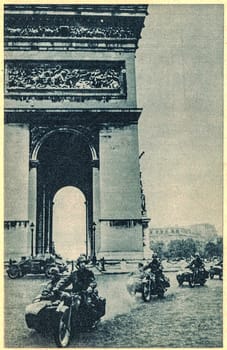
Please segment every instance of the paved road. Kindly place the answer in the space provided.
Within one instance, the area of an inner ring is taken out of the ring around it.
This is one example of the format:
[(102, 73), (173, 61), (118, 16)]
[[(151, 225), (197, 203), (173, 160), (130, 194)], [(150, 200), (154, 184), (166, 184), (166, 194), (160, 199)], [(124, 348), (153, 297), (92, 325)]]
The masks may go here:
[[(160, 300), (155, 298), (149, 303), (144, 303), (139, 295), (135, 298), (130, 296), (125, 288), (127, 275), (97, 276), (100, 294), (107, 298), (107, 306), (106, 315), (96, 331), (90, 333), (86, 332), (81, 334), (71, 342), (71, 347), (198, 347), (222, 347), (222, 282), (217, 279), (207, 281), (206, 286), (192, 289), (187, 286), (178, 287), (175, 277), (176, 273), (168, 273), (172, 285), (168, 290), (164, 299)], [(24, 311), (25, 307), (39, 291), (41, 283), (47, 281), (42, 277), (36, 279), (27, 276), (22, 279), (16, 280), (11, 280), (5, 277), (5, 347), (44, 348), (51, 348), (55, 347), (53, 339), (47, 336), (45, 338), (34, 331), (27, 329), (24, 319)]]

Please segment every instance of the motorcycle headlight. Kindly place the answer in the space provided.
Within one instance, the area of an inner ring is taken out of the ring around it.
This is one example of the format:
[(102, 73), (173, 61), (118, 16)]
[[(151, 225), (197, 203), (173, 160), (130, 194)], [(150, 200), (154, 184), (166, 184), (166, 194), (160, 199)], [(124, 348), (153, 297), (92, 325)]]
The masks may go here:
[(90, 304), (92, 303), (92, 301), (91, 297), (88, 297), (87, 299), (87, 303)]
[(87, 290), (88, 293), (91, 294), (93, 290), (92, 287), (88, 287)]

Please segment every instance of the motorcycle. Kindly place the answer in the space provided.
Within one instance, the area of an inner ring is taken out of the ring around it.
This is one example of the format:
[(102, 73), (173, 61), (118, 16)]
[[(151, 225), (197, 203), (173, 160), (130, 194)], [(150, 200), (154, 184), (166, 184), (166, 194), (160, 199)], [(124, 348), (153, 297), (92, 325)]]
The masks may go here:
[(33, 329), (40, 333), (51, 333), (53, 336), (57, 347), (66, 347), (69, 345), (72, 335), (74, 335), (83, 328), (88, 329), (94, 329), (97, 325), (101, 318), (101, 317), (105, 315), (105, 311), (106, 299), (99, 297), (96, 287), (96, 283), (94, 283), (89, 286), (87, 290), (80, 293), (75, 293), (68, 289), (62, 292), (61, 291), (57, 291), (53, 288), (52, 290), (46, 288), (35, 298), (31, 304), (26, 307), (25, 314), (25, 320), (28, 328)]
[(150, 272), (145, 272), (142, 281), (142, 297), (145, 302), (149, 302), (151, 300), (151, 296), (156, 294), (159, 298), (163, 298), (164, 294), (168, 287), (170, 287), (170, 283), (168, 278), (162, 274), (157, 281), (155, 274), (156, 273)]
[[(196, 284), (200, 284), (202, 286), (205, 284), (209, 276), (209, 272), (206, 270), (204, 266), (201, 266), (201, 267), (193, 271), (191, 268), (191, 271), (180, 272), (176, 277), (179, 285), (180, 287), (184, 282), (188, 282), (190, 287), (193, 288), (194, 288)], [(190, 268), (188, 265), (186, 268)]]

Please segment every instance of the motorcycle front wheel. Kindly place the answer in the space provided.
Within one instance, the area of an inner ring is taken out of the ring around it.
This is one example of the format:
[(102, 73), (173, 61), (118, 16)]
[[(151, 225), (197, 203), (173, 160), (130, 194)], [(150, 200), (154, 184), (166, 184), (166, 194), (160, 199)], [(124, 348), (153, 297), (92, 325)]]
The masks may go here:
[(158, 288), (157, 295), (159, 299), (160, 297), (160, 299), (164, 297), (165, 290), (164, 292), (163, 288), (159, 287), (161, 288)]
[(189, 282), (189, 286), (192, 288), (196, 287), (195, 286), (195, 281), (193, 277), (190, 277)]
[(180, 287), (183, 283), (183, 277), (179, 276), (177, 276), (177, 280)]
[(143, 284), (142, 297), (145, 302), (149, 302), (151, 299), (151, 287), (149, 282), (147, 283), (145, 283)]
[(59, 317), (57, 323), (56, 321), (56, 326), (54, 332), (54, 337), (57, 347), (61, 347), (63, 348), (68, 346), (70, 342), (71, 334), (71, 329), (69, 329), (69, 310), (64, 311), (66, 312), (61, 313)]
[(200, 285), (203, 286), (204, 286), (204, 285), (206, 282), (206, 280), (200, 280)]

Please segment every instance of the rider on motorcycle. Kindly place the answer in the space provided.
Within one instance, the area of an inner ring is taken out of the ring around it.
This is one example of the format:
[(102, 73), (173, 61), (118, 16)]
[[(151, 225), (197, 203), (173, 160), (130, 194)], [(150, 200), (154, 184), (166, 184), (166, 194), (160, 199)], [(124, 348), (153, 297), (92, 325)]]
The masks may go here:
[(204, 268), (204, 263), (202, 259), (200, 257), (199, 253), (197, 253), (196, 252), (195, 257), (192, 261), (188, 266), (193, 272), (193, 273), (196, 279), (198, 277), (199, 271), (202, 268)]
[(163, 275), (163, 268), (161, 263), (156, 253), (153, 253), (152, 257), (152, 261), (147, 265), (143, 267), (143, 269), (144, 271), (148, 269), (150, 269), (151, 272), (154, 273), (155, 277), (155, 280), (158, 285), (160, 282), (160, 280)]
[(98, 290), (96, 289), (96, 285), (95, 277), (93, 272), (86, 268), (86, 257), (82, 254), (77, 260), (77, 269), (71, 272), (71, 274), (60, 280), (56, 285), (55, 291), (58, 293), (59, 291), (64, 293), (65, 288), (72, 284), (72, 292), (77, 293), (81, 296), (81, 302), (83, 306), (84, 310), (89, 310), (90, 315), (91, 319), (97, 319), (100, 312), (100, 304), (102, 304), (101, 299), (98, 294)]
[(77, 260), (77, 269), (71, 272), (72, 273), (68, 276), (64, 277), (57, 283), (56, 288), (61, 291), (62, 291), (68, 286), (72, 283), (72, 291), (75, 292), (80, 292), (85, 291), (89, 287), (92, 282), (95, 282), (95, 277), (92, 271), (88, 270), (86, 267), (86, 257), (82, 254)]

